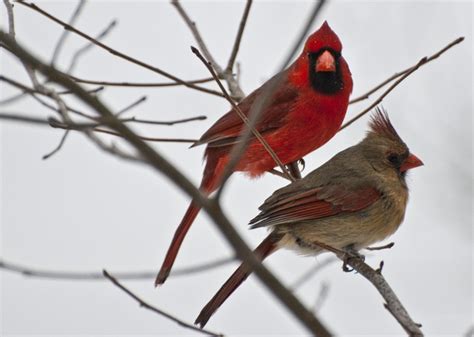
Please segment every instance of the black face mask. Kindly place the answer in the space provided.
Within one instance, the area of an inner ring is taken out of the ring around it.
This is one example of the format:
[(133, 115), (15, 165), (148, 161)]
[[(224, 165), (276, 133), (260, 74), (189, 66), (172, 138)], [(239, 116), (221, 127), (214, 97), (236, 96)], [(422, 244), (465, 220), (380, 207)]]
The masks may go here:
[[(342, 75), (340, 67), (340, 60), (341, 54), (331, 49), (322, 49), (317, 52), (313, 53), (309, 53), (309, 77), (311, 85), (314, 90), (323, 94), (330, 95), (335, 94), (342, 90), (344, 86)], [(334, 71), (322, 72), (316, 72), (316, 62), (318, 58), (324, 51), (329, 51), (334, 58), (335, 62), (336, 70)]]

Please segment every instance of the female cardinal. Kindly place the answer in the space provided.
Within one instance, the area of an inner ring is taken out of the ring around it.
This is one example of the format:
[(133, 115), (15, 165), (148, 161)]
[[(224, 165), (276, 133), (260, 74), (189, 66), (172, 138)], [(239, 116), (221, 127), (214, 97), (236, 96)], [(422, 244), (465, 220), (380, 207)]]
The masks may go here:
[[(269, 227), (272, 231), (253, 252), (262, 260), (281, 247), (292, 248), (304, 253), (314, 255), (322, 252), (317, 242), (350, 252), (355, 252), (387, 237), (395, 232), (403, 220), (408, 198), (408, 191), (405, 179), (406, 171), (424, 164), (411, 152), (396, 132), (385, 113), (378, 109), (371, 122), (368, 134), (360, 143), (341, 152), (302, 179), (292, 183), (278, 190), (260, 206), (261, 213), (250, 221), (251, 228)], [(248, 267), (242, 264), (226, 282), (202, 310), (195, 322), (203, 327), (212, 315), (232, 293), (250, 274)]]
[[(276, 75), (244, 99), (238, 106), (247, 117), (255, 100), (278, 80), (278, 86), (274, 92), (272, 103), (261, 111), (260, 118), (255, 127), (271, 147), (283, 164), (288, 164), (299, 159), (323, 145), (335, 135), (343, 121), (347, 109), (349, 97), (352, 90), (352, 80), (349, 68), (341, 54), (342, 46), (338, 37), (331, 29), (326, 21), (320, 28), (307, 39), (303, 52), (289, 68)], [(241, 119), (235, 111), (231, 110), (217, 121), (193, 146), (207, 144), (205, 152), (206, 163), (200, 189), (204, 194), (210, 194), (219, 187), (220, 178), (229, 159), (229, 154), (245, 126)], [(259, 176), (275, 167), (276, 163), (257, 139), (253, 137), (234, 171), (243, 171), (252, 177)], [(171, 269), (183, 239), (201, 208), (192, 201), (177, 229), (154, 285), (164, 283)]]

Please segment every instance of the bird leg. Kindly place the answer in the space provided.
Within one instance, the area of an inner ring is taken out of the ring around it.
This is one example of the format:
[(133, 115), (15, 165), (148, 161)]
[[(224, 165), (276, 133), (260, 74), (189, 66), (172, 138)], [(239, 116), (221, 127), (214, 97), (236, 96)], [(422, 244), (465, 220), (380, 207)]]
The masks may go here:
[(365, 256), (361, 254), (355, 249), (353, 244), (346, 246), (344, 250), (343, 261), (342, 270), (345, 272), (351, 272), (355, 269), (347, 267), (349, 259), (359, 258), (363, 261), (365, 261)]

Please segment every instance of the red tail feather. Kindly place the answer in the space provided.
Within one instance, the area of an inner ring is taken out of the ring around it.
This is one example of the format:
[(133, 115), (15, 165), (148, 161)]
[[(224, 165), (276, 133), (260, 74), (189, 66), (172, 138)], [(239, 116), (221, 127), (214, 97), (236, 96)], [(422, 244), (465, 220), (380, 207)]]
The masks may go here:
[[(193, 202), (191, 202), (184, 216), (175, 232), (173, 239), (169, 247), (165, 258), (155, 281), (155, 287), (164, 283), (169, 275), (182, 243), (187, 233), (198, 214), (201, 208)], [(223, 170), (227, 162), (227, 158), (220, 159), (209, 156), (207, 162), (200, 188), (203, 193), (208, 194), (212, 193), (218, 186), (218, 182), (221, 176)]]
[[(205, 326), (207, 322), (215, 312), (225, 301), (242, 283), (250, 274), (251, 272), (245, 264), (241, 264), (237, 269), (201, 311), (194, 324), (199, 324), (201, 328)], [(255, 254), (262, 260), (263, 260), (277, 249), (277, 243), (281, 238), (281, 236), (276, 236), (275, 234), (271, 234), (266, 237), (254, 251)]]

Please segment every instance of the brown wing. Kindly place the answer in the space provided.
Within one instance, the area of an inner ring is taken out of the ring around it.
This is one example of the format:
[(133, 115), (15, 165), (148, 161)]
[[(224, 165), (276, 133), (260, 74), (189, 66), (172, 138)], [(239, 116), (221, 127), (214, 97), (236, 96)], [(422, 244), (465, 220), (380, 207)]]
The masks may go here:
[[(256, 125), (256, 129), (263, 134), (279, 127), (286, 122), (286, 117), (292, 105), (298, 96), (298, 91), (287, 79), (287, 73), (284, 72), (276, 75), (248, 96), (238, 105), (241, 111), (248, 117), (252, 106), (255, 101), (261, 94), (266, 92), (268, 87), (275, 81), (279, 81), (279, 78), (284, 77), (274, 95), (271, 103), (261, 114), (260, 119)], [(226, 146), (236, 142), (245, 124), (235, 111), (231, 110), (217, 121), (214, 125), (203, 134), (199, 141), (193, 144), (193, 146), (204, 144), (208, 144), (209, 147)]]
[(347, 213), (359, 211), (369, 206), (379, 199), (381, 195), (379, 191), (372, 187), (352, 189), (348, 189), (341, 185), (332, 185), (302, 191), (300, 190), (293, 193), (288, 193), (279, 198), (272, 197), (260, 207), (261, 213), (256, 217), (250, 221), (251, 228), (277, 225), (308, 220), (314, 220), (331, 216), (341, 213)]

